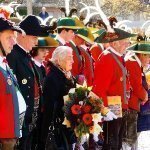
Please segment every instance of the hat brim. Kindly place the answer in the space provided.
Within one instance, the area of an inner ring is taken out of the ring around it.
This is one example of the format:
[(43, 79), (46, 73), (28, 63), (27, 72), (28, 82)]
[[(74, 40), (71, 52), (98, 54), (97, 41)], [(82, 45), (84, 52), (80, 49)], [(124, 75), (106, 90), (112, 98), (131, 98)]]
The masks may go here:
[(140, 51), (130, 50), (126, 50), (128, 51), (135, 52), (133, 53), (145, 54), (150, 54), (150, 52), (146, 51), (142, 50), (144, 51)]
[(142, 42), (134, 44), (127, 48), (127, 51), (131, 51), (135, 53), (146, 54), (150, 54), (150, 42)]
[(17, 26), (14, 26), (7, 28), (2, 31), (6, 30), (10, 30), (15, 31), (21, 33), (22, 33), (23, 30)]
[(58, 26), (57, 29), (65, 28), (68, 29), (80, 29), (84, 27), (72, 26)]
[(45, 37), (38, 37), (40, 38), (44, 38), (46, 40), (48, 45), (46, 46), (40, 45), (42, 46), (37, 45), (32, 48), (44, 48), (48, 49), (51, 48), (55, 48), (59, 46), (59, 43), (53, 38), (49, 36)]
[(93, 41), (87, 37), (84, 36), (80, 34), (76, 34), (77, 36), (81, 38), (87, 42), (91, 44), (94, 44), (94, 41)]
[(116, 28), (114, 28), (114, 30), (116, 34), (116, 37), (115, 35), (113, 39), (110, 35), (110, 38), (106, 39), (105, 37), (107, 33), (107, 31), (105, 30), (99, 35), (100, 36), (96, 38), (95, 41), (95, 42), (100, 43), (110, 43), (111, 42), (123, 40), (129, 38), (136, 36), (136, 34), (132, 34), (120, 29)]

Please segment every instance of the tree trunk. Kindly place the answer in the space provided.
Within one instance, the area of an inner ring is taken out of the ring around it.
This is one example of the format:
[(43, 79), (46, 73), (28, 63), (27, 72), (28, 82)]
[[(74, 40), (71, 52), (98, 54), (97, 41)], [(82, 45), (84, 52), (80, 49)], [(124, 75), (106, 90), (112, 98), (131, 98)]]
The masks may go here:
[(32, 6), (32, 0), (27, 0), (27, 15), (28, 15), (33, 13)]

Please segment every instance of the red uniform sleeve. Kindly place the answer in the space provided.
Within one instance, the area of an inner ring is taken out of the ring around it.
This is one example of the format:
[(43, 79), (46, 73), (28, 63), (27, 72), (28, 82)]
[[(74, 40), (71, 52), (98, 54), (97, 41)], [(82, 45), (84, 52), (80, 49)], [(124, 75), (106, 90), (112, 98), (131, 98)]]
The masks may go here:
[(132, 94), (133, 94), (139, 99), (144, 100), (146, 96), (147, 92), (146, 91), (142, 85), (142, 76), (141, 69), (139, 65), (136, 61), (132, 61), (128, 60), (126, 63), (127, 70), (129, 71), (129, 78), (132, 89)]
[(92, 90), (93, 92), (103, 99), (104, 105), (106, 106), (108, 105), (107, 98), (107, 93), (109, 89), (110, 84), (111, 84), (114, 72), (114, 61), (110, 54), (108, 54), (103, 57), (101, 57), (100, 60), (101, 61), (96, 62), (95, 66), (94, 77), (93, 89)]

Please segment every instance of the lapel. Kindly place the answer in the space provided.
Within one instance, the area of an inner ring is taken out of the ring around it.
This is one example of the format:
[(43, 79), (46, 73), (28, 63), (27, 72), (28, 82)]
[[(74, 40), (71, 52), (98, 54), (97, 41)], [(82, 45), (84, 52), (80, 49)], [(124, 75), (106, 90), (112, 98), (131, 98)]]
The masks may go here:
[(20, 61), (20, 65), (21, 63), (22, 62), (23, 65), (25, 69), (26, 69), (34, 75), (34, 73), (30, 65), (28, 55), (27, 57), (27, 53), (20, 47), (21, 46), (15, 45), (14, 49), (16, 49), (16, 50), (19, 55), (19, 57), (21, 62)]

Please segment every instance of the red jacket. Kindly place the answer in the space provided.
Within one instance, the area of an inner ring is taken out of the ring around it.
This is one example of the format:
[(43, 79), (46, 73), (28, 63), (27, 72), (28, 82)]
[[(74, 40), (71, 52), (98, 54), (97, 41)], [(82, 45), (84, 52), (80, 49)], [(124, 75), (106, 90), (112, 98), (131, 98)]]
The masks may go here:
[(98, 59), (98, 58), (103, 51), (103, 50), (100, 45), (99, 46), (96, 42), (90, 49), (91, 56), (95, 63)]
[(131, 60), (127, 60), (126, 63), (126, 67), (129, 72), (129, 78), (132, 89), (132, 93), (128, 104), (129, 106), (129, 108), (131, 108), (135, 110), (139, 111), (139, 104), (140, 106), (139, 102), (141, 102), (138, 100), (144, 100), (146, 96), (147, 92), (146, 91), (142, 85), (142, 73), (141, 68), (137, 61), (133, 59), (129, 59)]
[(16, 138), (20, 136), (19, 127), (19, 114), (18, 99), (16, 99), (16, 93), (12, 84), (10, 80), (5, 74), (4, 70), (1, 69), (1, 66), (0, 68), (0, 139), (3, 138)]
[[(111, 52), (105, 51), (102, 55), (100, 59), (96, 62), (95, 67), (94, 75), (93, 92), (94, 92), (100, 97), (102, 97), (105, 107), (106, 106), (108, 105), (107, 96), (121, 96), (122, 104), (122, 108), (124, 109), (128, 108), (127, 104), (124, 103), (124, 97), (123, 80), (122, 82), (123, 75), (122, 71), (120, 67), (116, 61), (110, 53)], [(116, 55), (116, 56), (120, 61), (121, 62), (123, 61), (122, 58)]]
[(93, 65), (93, 61), (89, 53), (88, 54), (88, 50), (86, 50), (82, 47), (80, 47), (80, 51), (83, 58), (83, 73), (87, 82), (87, 86), (92, 86), (93, 84), (94, 72), (93, 68), (94, 70)]

